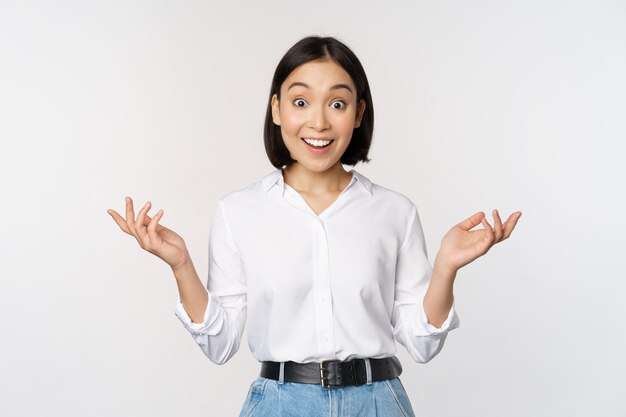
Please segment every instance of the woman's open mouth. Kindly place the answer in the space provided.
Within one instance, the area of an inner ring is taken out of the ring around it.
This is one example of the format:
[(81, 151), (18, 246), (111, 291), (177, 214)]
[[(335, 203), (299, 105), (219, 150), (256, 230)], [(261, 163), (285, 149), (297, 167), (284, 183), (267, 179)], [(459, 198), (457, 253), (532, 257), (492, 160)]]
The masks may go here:
[(321, 153), (325, 151), (334, 141), (334, 139), (322, 139), (304, 138), (300, 139), (306, 144), (308, 149), (315, 153)]

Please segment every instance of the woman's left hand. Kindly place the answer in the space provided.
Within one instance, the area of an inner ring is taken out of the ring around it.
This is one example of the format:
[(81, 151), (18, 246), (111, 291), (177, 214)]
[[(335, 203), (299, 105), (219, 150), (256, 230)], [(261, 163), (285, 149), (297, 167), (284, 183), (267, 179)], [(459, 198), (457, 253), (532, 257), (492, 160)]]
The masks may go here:
[[(479, 212), (456, 225), (442, 238), (440, 250), (435, 261), (450, 270), (456, 271), (481, 256), (487, 253), (492, 246), (508, 238), (511, 234), (522, 213), (518, 211), (511, 214), (503, 225), (497, 210), (493, 210), (494, 225), (492, 229), (483, 212)], [(471, 229), (482, 222), (484, 228), (471, 231)]]

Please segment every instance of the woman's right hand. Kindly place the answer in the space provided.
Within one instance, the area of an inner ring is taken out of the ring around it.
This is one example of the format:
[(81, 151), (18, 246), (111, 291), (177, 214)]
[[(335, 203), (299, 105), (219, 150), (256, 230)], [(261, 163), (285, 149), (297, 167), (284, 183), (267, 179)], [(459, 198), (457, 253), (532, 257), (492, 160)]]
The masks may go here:
[(106, 210), (118, 225), (122, 231), (135, 237), (142, 248), (165, 261), (174, 270), (189, 260), (189, 254), (186, 247), (183, 238), (173, 231), (157, 223), (163, 217), (163, 209), (159, 210), (153, 218), (147, 214), (152, 204), (148, 201), (140, 211), (135, 219), (132, 199), (126, 196), (126, 219), (112, 209)]

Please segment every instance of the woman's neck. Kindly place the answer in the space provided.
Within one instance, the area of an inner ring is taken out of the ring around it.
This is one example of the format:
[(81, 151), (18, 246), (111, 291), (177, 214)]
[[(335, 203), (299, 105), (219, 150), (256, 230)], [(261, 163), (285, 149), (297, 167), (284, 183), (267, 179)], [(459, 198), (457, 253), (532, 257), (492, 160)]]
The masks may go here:
[(305, 193), (311, 195), (320, 195), (339, 192), (345, 188), (351, 179), (351, 174), (344, 169), (341, 163), (337, 163), (332, 167), (324, 171), (311, 171), (296, 161), (282, 170), (284, 182), (300, 193)]

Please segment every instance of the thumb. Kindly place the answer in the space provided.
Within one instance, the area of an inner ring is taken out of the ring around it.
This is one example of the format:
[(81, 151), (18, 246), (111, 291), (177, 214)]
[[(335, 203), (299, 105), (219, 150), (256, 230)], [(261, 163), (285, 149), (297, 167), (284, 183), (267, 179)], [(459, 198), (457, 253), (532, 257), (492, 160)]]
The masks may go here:
[(485, 215), (484, 212), (480, 211), (471, 216), (458, 224), (456, 225), (458, 226), (467, 231), (468, 231), (479, 224), (480, 224)]

